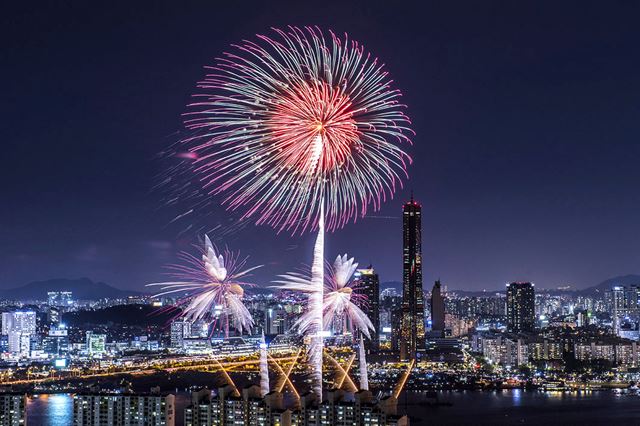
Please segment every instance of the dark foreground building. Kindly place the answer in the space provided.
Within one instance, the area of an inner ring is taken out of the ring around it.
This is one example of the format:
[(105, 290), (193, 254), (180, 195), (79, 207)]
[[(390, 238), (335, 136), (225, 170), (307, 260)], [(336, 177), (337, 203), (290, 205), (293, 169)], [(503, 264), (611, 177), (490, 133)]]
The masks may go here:
[(7, 426), (21, 426), (26, 424), (26, 394), (16, 393), (4, 393), (0, 395), (0, 425)]
[(139, 426), (175, 426), (175, 395), (161, 395), (157, 393), (141, 394), (115, 393), (101, 393), (99, 394), (75, 394), (73, 401), (74, 426), (118, 425)]
[(329, 391), (325, 400), (320, 405), (313, 394), (302, 394), (297, 408), (285, 408), (283, 394), (274, 390), (261, 399), (259, 386), (253, 385), (242, 390), (242, 395), (238, 396), (233, 387), (227, 386), (219, 389), (215, 397), (208, 388), (192, 394), (192, 403), (185, 411), (185, 426), (232, 425), (264, 426), (268, 425), (289, 426), (327, 425), (372, 426), (377, 425), (405, 426), (409, 424), (407, 416), (396, 416), (397, 400), (391, 397), (375, 402), (370, 391), (361, 391), (348, 396), (345, 392), (338, 390)]

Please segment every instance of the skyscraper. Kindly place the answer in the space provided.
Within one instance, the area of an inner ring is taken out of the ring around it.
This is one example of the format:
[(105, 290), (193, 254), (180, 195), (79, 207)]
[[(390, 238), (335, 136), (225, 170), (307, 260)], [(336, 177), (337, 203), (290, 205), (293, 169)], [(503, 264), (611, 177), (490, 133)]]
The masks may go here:
[(35, 334), (36, 330), (36, 315), (34, 311), (16, 311), (12, 312), (2, 312), (2, 334), (8, 335), (11, 331), (29, 334)]
[(36, 329), (36, 315), (34, 311), (15, 311), (13, 312), (6, 312), (2, 313), (2, 334), (8, 336), (8, 348), (9, 352), (24, 358), (30, 356), (31, 336), (35, 335)]
[(371, 265), (366, 269), (357, 269), (355, 276), (358, 281), (358, 291), (367, 296), (367, 303), (362, 308), (372, 323), (375, 329), (371, 334), (371, 340), (364, 344), (371, 350), (376, 352), (379, 348), (380, 318), (380, 302), (379, 277)]
[(415, 201), (412, 196), (410, 201), (403, 206), (403, 291), (401, 311), (402, 315), (401, 321), (400, 357), (404, 360), (415, 358), (417, 350), (423, 350), (425, 333), (424, 322), (424, 296), (422, 286), (422, 263), (421, 240), (421, 205)]
[(176, 319), (171, 323), (170, 334), (170, 343), (172, 348), (181, 349), (183, 346), (183, 342), (185, 338), (190, 338), (192, 334), (192, 328), (191, 330), (192, 323), (185, 319)]
[(534, 284), (527, 282), (514, 282), (507, 285), (507, 329), (511, 332), (529, 332), (534, 330), (535, 324), (535, 301)]
[(444, 298), (441, 291), (441, 284), (439, 280), (437, 280), (434, 285), (432, 290), (431, 299), (431, 309), (432, 331), (438, 337), (444, 337), (445, 323), (445, 307)]

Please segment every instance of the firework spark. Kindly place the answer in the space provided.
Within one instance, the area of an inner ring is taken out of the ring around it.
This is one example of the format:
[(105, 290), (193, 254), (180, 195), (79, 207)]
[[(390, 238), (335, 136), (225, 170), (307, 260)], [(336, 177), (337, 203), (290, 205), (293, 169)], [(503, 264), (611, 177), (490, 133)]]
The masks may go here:
[(330, 31), (328, 37), (318, 27), (290, 27), (286, 30), (274, 29), (276, 36), (257, 35), (258, 41), (244, 41), (218, 59), (198, 86), (200, 90), (185, 116), (185, 125), (196, 133), (178, 144), (181, 153), (192, 153), (192, 167), (208, 194), (223, 194), (222, 203), (232, 210), (240, 209), (244, 218), (255, 217), (258, 224), (268, 224), (279, 230), (303, 231), (317, 229), (322, 205), (326, 206), (325, 219), (329, 232), (365, 214), (371, 206), (376, 211), (402, 181), (411, 158), (398, 146), (404, 142), (410, 143), (410, 122), (399, 99), (402, 93), (395, 89), (383, 64), (366, 52), (363, 46), (345, 35), (342, 39)]
[(259, 365), (260, 377), (260, 388), (261, 396), (264, 397), (270, 390), (269, 378), (267, 346), (265, 339), (264, 333), (263, 332), (259, 347), (260, 351), (260, 361)]
[[(329, 272), (324, 284), (323, 301), (323, 328), (328, 329), (333, 325), (345, 331), (349, 331), (353, 333), (357, 330), (361, 331), (366, 337), (370, 338), (370, 331), (374, 331), (374, 327), (365, 312), (358, 305), (366, 304), (366, 296), (358, 292), (357, 281), (352, 280), (353, 275), (359, 264), (345, 254), (337, 256), (332, 266), (327, 268)], [(290, 273), (281, 276), (276, 282), (280, 289), (301, 292), (316, 295), (315, 284), (312, 278), (303, 273)], [(305, 312), (295, 324), (302, 333), (308, 332), (310, 328), (314, 326), (315, 312), (312, 306), (308, 306)]]
[(217, 252), (209, 238), (205, 234), (205, 243), (202, 257), (198, 258), (188, 253), (180, 253), (183, 264), (170, 266), (177, 281), (147, 284), (160, 287), (160, 292), (153, 297), (159, 297), (164, 295), (188, 292), (188, 296), (182, 299), (180, 303), (183, 307), (183, 316), (190, 321), (201, 319), (209, 320), (213, 318), (216, 307), (220, 307), (224, 321), (225, 333), (228, 338), (230, 319), (237, 331), (250, 330), (253, 325), (252, 316), (242, 301), (244, 294), (244, 288), (254, 286), (242, 280), (252, 271), (262, 266), (245, 269), (246, 259), (240, 259), (238, 255), (227, 250), (224, 255)]
[(364, 339), (361, 333), (359, 343), (359, 362), (360, 384), (360, 390), (369, 390), (367, 363), (366, 360), (366, 353), (364, 343)]

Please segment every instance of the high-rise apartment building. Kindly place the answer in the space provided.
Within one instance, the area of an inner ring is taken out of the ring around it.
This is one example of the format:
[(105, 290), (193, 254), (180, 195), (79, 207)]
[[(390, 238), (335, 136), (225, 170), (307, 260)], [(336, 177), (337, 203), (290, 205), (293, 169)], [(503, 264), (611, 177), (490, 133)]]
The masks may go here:
[(325, 401), (318, 403), (314, 393), (301, 394), (298, 407), (285, 408), (283, 393), (273, 391), (260, 398), (260, 388), (254, 385), (243, 389), (241, 395), (236, 394), (231, 386), (218, 389), (217, 395), (212, 395), (211, 391), (205, 389), (192, 393), (192, 404), (185, 409), (184, 426), (234, 425), (257, 426), (269, 425), (290, 426), (335, 425), (372, 426), (386, 425), (397, 426), (409, 424), (407, 416), (397, 416), (397, 400), (392, 396), (380, 401), (375, 401), (370, 391), (360, 391), (345, 398), (346, 394), (341, 390), (329, 390)]
[(438, 335), (438, 337), (444, 337), (445, 323), (445, 304), (440, 282), (438, 279), (433, 286), (431, 297), (431, 308), (430, 306), (432, 324), (431, 328), (433, 333)]
[(36, 315), (34, 311), (14, 311), (12, 312), (6, 312), (2, 313), (2, 335), (8, 335), (11, 331), (29, 334), (35, 334), (36, 330)]
[(421, 238), (421, 205), (415, 201), (412, 196), (411, 200), (403, 206), (403, 290), (401, 311), (402, 317), (400, 342), (400, 356), (403, 360), (416, 358), (417, 350), (423, 350), (425, 345), (424, 308), (424, 297), (422, 285), (422, 261)]
[(32, 311), (16, 311), (12, 312), (6, 312), (2, 313), (2, 334), (8, 336), (8, 348), (9, 352), (22, 358), (26, 358), (30, 356), (31, 342), (31, 336), (34, 336), (36, 332), (36, 314)]
[(73, 398), (73, 407), (74, 425), (79, 426), (108, 425), (129, 425), (133, 426), (154, 425), (175, 426), (175, 395), (143, 394), (118, 394), (76, 394)]
[(355, 274), (355, 277), (358, 282), (357, 284), (358, 292), (366, 296), (367, 300), (366, 304), (361, 308), (367, 315), (373, 325), (375, 330), (371, 332), (371, 340), (365, 344), (370, 351), (377, 351), (379, 348), (380, 320), (380, 300), (379, 277), (371, 265), (366, 269), (358, 269)]
[(535, 325), (535, 299), (534, 284), (527, 282), (514, 282), (507, 285), (507, 327), (509, 332), (529, 332), (534, 331)]
[(7, 426), (22, 426), (26, 424), (26, 406), (27, 398), (26, 394), (12, 393), (0, 394), (0, 425)]

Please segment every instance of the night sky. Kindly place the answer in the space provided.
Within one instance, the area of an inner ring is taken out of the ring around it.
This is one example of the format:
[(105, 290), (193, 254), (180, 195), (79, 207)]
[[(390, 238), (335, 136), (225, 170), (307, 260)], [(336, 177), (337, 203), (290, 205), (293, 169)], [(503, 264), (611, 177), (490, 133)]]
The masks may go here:
[[(145, 283), (163, 279), (163, 266), (176, 261), (177, 251), (191, 250), (197, 236), (179, 233), (185, 224), (169, 223), (180, 210), (163, 206), (161, 194), (152, 190), (163, 168), (155, 155), (175, 140), (182, 125), (180, 116), (204, 68), (231, 43), (276, 26), (316, 24), (358, 40), (385, 62), (407, 103), (417, 136), (410, 151), (415, 160), (406, 187), (376, 215), (328, 236), (328, 258), (345, 251), (379, 270), (382, 281), (401, 280), (401, 206), (412, 190), (423, 206), (423, 245), (425, 260), (425, 288), (438, 277), (452, 289), (498, 289), (511, 280), (530, 280), (542, 287), (593, 285), (612, 276), (640, 272), (640, 31), (638, 2), (505, 1), (431, 2), (262, 2), (53, 2), (8, 2), (0, 11), (2, 95), (0, 99), (0, 289), (40, 279), (84, 276), (123, 288), (141, 289)], [(312, 236), (292, 237), (253, 225), (234, 232), (226, 242), (265, 266), (255, 277), (259, 284), (311, 260)]]

